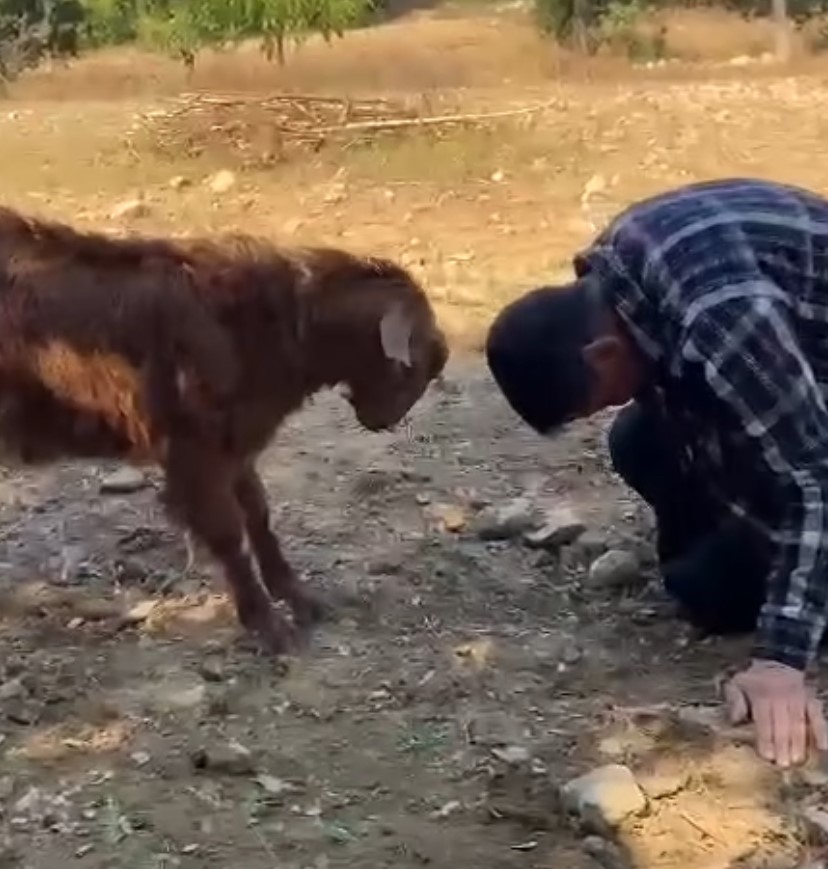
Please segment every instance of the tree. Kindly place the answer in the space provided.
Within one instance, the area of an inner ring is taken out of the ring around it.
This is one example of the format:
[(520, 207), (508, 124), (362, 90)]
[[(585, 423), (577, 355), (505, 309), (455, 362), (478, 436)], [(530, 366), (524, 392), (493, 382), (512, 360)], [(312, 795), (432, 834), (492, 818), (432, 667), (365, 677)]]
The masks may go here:
[(145, 41), (181, 56), (190, 67), (194, 63), (197, 52), (204, 47), (231, 44), (250, 38), (260, 38), (262, 49), (270, 59), (276, 57), (283, 63), (288, 40), (300, 41), (309, 33), (318, 32), (326, 39), (343, 36), (346, 30), (364, 20), (373, 7), (373, 0), (138, 0), (138, 32)]
[(36, 66), (47, 56), (77, 55), (85, 12), (80, 0), (0, 0), (0, 81), (13, 79), (26, 69)]

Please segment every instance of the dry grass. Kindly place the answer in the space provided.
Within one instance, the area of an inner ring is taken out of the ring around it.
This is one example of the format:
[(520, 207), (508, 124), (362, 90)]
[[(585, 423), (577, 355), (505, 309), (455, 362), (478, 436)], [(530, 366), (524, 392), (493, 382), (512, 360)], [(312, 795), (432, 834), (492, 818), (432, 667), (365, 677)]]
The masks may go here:
[[(199, 232), (229, 228), (380, 251), (400, 258), (425, 279), (450, 331), (476, 344), (494, 309), (530, 284), (567, 275), (572, 254), (612, 212), (644, 194), (693, 179), (732, 174), (778, 177), (821, 189), (828, 179), (819, 160), (826, 95), (819, 59), (800, 60), (798, 78), (771, 66), (682, 66), (642, 71), (619, 59), (578, 60), (539, 40), (525, 12), (418, 15), (353, 34), (329, 46), (318, 40), (301, 47), (283, 69), (266, 63), (253, 48), (205, 56), (190, 83), (174, 62), (134, 51), (104, 52), (62, 70), (40, 71), (17, 85), (8, 115), (0, 114), (0, 158), (15, 170), (4, 179), (5, 200), (99, 227), (117, 199), (141, 195), (150, 203), (150, 216), (131, 227), (140, 231)], [(398, 96), (425, 114), (489, 111), (548, 101), (545, 111), (498, 123), (416, 130), (279, 160), (271, 120), (252, 103), (221, 119), (240, 131), (241, 149), (211, 148), (211, 135), (187, 117), (168, 127), (164, 149), (149, 148), (147, 132), (163, 121), (151, 113), (170, 109), (165, 100), (185, 88), (196, 91), (291, 92)], [(673, 52), (718, 59), (764, 51), (770, 38), (767, 24), (721, 12), (696, 10), (662, 15)], [(225, 166), (240, 171), (239, 183), (229, 195), (217, 198), (201, 181)], [(598, 176), (605, 187), (592, 202), (581, 202), (585, 183)], [(185, 175), (193, 186), (176, 192), (167, 183), (173, 175)]]

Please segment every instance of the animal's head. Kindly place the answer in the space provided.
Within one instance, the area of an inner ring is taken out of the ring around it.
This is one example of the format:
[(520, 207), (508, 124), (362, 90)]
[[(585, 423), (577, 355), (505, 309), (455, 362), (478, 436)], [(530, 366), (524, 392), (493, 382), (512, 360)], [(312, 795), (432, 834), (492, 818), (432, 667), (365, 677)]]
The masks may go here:
[(315, 350), (326, 357), (326, 367), (333, 366), (325, 379), (341, 383), (360, 423), (372, 432), (387, 429), (399, 423), (422, 396), (431, 382), (442, 373), (449, 356), (446, 339), (436, 322), (434, 313), (423, 290), (406, 270), (388, 261), (356, 258), (341, 252), (326, 251), (317, 253), (308, 263), (316, 289), (314, 303), (316, 340), (325, 342)]

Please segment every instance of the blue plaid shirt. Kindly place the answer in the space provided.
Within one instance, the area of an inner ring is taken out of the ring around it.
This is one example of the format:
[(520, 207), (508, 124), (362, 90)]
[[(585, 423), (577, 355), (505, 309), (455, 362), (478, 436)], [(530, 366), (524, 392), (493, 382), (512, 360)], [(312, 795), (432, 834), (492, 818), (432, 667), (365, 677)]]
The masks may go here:
[(828, 249), (828, 200), (793, 187), (748, 178), (694, 184), (639, 203), (622, 213), (574, 263), (577, 275), (598, 274), (611, 302), (655, 372), (654, 384), (684, 443), (686, 458), (702, 470), (726, 506), (758, 523), (772, 543), (775, 556), (758, 625), (755, 655), (804, 669), (814, 657), (828, 619)]

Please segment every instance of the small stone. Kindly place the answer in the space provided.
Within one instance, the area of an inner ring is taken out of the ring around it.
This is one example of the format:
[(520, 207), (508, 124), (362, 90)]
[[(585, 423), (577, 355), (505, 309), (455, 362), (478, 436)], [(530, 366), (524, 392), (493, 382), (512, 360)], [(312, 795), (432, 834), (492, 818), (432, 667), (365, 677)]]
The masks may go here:
[(527, 531), (524, 535), (525, 542), (531, 547), (554, 550), (573, 543), (586, 530), (586, 526), (573, 511), (565, 507), (560, 507), (545, 513), (542, 527)]
[(609, 547), (607, 537), (603, 532), (593, 529), (588, 529), (581, 534), (573, 546), (573, 550), (577, 556), (583, 558), (586, 562), (590, 563), (606, 552)]
[(525, 734), (515, 719), (503, 712), (492, 712), (490, 713), (481, 713), (469, 722), (468, 731), (472, 744), (491, 747), (504, 747), (520, 743)]
[(169, 184), (170, 189), (179, 191), (192, 186), (192, 181), (184, 176), (178, 175), (170, 179)]
[(256, 781), (262, 789), (270, 796), (281, 796), (294, 790), (293, 786), (289, 783), (282, 780), (277, 777), (267, 774), (261, 774), (256, 777)]
[(182, 847), (181, 853), (185, 855), (192, 855), (196, 853), (199, 849), (199, 845), (195, 843), (191, 843)]
[(496, 748), (492, 749), (492, 754), (501, 761), (510, 765), (518, 765), (529, 762), (531, 756), (529, 750), (522, 746), (514, 745), (501, 748)]
[(570, 812), (579, 816), (586, 827), (597, 833), (603, 833), (614, 828), (629, 816), (640, 813), (646, 806), (646, 800), (629, 767), (615, 764), (610, 764), (596, 769), (567, 783), (562, 789), (561, 794), (565, 808)]
[(593, 562), (589, 570), (589, 583), (595, 587), (614, 588), (619, 588), (635, 584), (642, 578), (638, 560), (632, 553), (622, 550), (610, 550)]
[(115, 206), (110, 213), (110, 219), (117, 220), (139, 218), (149, 216), (150, 210), (148, 205), (143, 199), (130, 199), (122, 202)]
[(432, 813), (432, 817), (439, 819), (445, 819), (456, 813), (462, 809), (462, 803), (457, 800), (452, 800), (443, 805), (441, 808)]
[(477, 518), (476, 527), (477, 533), (480, 539), (487, 541), (509, 540), (524, 534), (540, 525), (540, 518), (536, 509), (528, 498), (517, 498), (505, 505), (487, 508), (482, 511)]
[(435, 511), (439, 517), (443, 528), (448, 532), (453, 533), (459, 533), (466, 527), (466, 518), (463, 510), (459, 507), (452, 505), (446, 505), (440, 507)]
[(803, 808), (802, 813), (802, 818), (809, 833), (811, 838), (817, 843), (821, 845), (828, 845), (828, 811), (816, 806), (808, 806)]
[(191, 761), (195, 769), (222, 774), (237, 776), (252, 775), (255, 771), (252, 755), (247, 749), (237, 743), (233, 743), (228, 745), (209, 749), (202, 749), (194, 753), (191, 757)]
[(824, 788), (828, 787), (828, 772), (818, 767), (805, 767), (800, 772), (800, 778), (805, 785), (812, 788)]
[(82, 627), (85, 623), (85, 619), (79, 616), (71, 619), (67, 624), (67, 629), (72, 630), (76, 630)]
[(591, 835), (584, 838), (582, 842), (582, 847), (585, 853), (594, 860), (604, 869), (630, 869), (630, 863), (618, 846), (613, 842), (595, 835)]
[(146, 621), (156, 606), (156, 601), (150, 599), (137, 602), (125, 612), (123, 619), (125, 625), (135, 625), (140, 624)]
[(77, 848), (75, 852), (75, 857), (80, 859), (90, 853), (94, 849), (94, 845), (91, 843), (87, 843)]
[(205, 681), (213, 683), (219, 683), (224, 681), (225, 677), (220, 661), (213, 659), (208, 659), (200, 663), (199, 669), (199, 673)]
[(208, 184), (211, 191), (218, 195), (223, 195), (229, 192), (236, 184), (236, 175), (232, 171), (226, 170), (221, 170), (209, 178)]
[(147, 765), (151, 760), (151, 756), (148, 752), (144, 751), (137, 751), (131, 754), (131, 758), (135, 764), (139, 767), (143, 767)]
[(129, 494), (148, 487), (150, 483), (145, 474), (137, 468), (125, 466), (101, 479), (100, 488), (101, 494)]
[(3, 702), (22, 697), (28, 693), (25, 686), (23, 677), (21, 676), (10, 680), (0, 685), (0, 702)]

